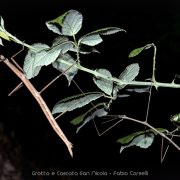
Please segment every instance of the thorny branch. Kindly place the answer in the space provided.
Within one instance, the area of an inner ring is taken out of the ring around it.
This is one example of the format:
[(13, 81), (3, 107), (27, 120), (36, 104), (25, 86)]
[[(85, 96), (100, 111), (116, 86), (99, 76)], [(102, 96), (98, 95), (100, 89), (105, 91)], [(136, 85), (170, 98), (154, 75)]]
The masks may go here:
[(52, 114), (48, 107), (43, 99), (40, 94), (26, 77), (21, 71), (6, 58), (2, 55), (0, 55), (0, 62), (4, 62), (21, 80), (31, 93), (38, 103), (45, 115), (51, 125), (54, 130), (63, 141), (66, 145), (71, 156), (73, 157), (72, 146), (73, 148), (72, 144), (67, 138), (57, 123), (52, 115)]
[[(9, 96), (14, 92), (24, 85), (25, 85), (34, 97), (38, 103), (45, 115), (54, 130), (64, 142), (66, 145), (68, 149), (71, 156), (73, 156), (72, 149), (72, 144), (68, 140), (56, 122), (55, 118), (52, 115), (48, 107), (43, 99), (40, 94), (48, 87), (58, 79), (63, 73), (59, 75), (54, 79), (46, 86), (39, 92), (37, 91), (28, 79), (27, 79), (20, 66), (13, 61), (15, 64), (14, 66), (6, 57), (5, 59), (3, 55), (0, 55), (0, 62), (4, 62), (21, 80), (22, 81), (9, 95)], [(175, 82), (169, 83), (165, 83), (157, 82), (155, 78), (155, 64), (156, 52), (156, 48), (154, 44), (150, 44), (154, 47), (153, 68), (152, 82), (136, 81), (123, 81), (117, 78), (113, 77), (109, 77), (94, 70), (89, 69), (80, 65), (80, 63), (74, 64), (70, 62), (64, 61), (66, 60), (61, 60), (61, 63), (65, 64), (70, 66), (67, 70), (73, 66), (82, 71), (84, 71), (93, 75), (97, 77), (99, 77), (106, 80), (114, 82), (116, 84), (121, 85), (142, 86), (149, 86), (152, 88), (153, 86), (157, 88), (159, 87), (174, 88), (180, 88), (180, 84), (173, 83)], [(180, 151), (180, 147), (174, 142), (173, 143), (172, 138), (170, 138), (164, 133), (161, 132), (156, 129), (147, 122), (148, 113), (149, 111), (149, 107), (151, 96), (151, 94), (150, 94), (148, 103), (148, 107), (145, 121), (142, 121), (125, 116), (115, 116), (122, 119), (121, 120), (101, 134), (100, 135), (104, 134), (106, 132), (116, 125), (124, 119), (132, 121), (143, 125), (148, 127), (158, 134), (164, 139), (165, 139)], [(34, 51), (37, 51), (37, 49), (21, 41), (14, 36), (7, 32), (6, 31), (6, 35), (13, 41), (24, 46), (25, 46)], [(77, 60), (79, 63), (79, 51), (77, 51)], [(73, 36), (75, 43), (76, 45), (77, 43), (75, 37)], [(97, 128), (95, 122), (94, 124), (97, 130)], [(61, 114), (59, 115), (62, 116), (65, 112)], [(162, 159), (163, 160), (164, 156)]]

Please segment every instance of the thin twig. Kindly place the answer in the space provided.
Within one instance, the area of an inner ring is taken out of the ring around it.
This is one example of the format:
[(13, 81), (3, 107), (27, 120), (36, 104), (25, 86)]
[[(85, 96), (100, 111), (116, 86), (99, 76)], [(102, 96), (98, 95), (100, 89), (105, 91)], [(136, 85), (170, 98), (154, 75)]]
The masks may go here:
[(180, 126), (179, 126), (177, 127), (172, 131), (168, 133), (172, 134), (179, 131), (180, 130)]
[[(21, 50), (14, 54), (11, 58), (11, 59), (16, 66), (18, 68), (19, 68), (20, 71), (23, 72), (23, 70), (15, 60), (14, 58), (18, 55), (23, 51), (24, 51), (24, 45)], [(23, 83), (22, 82), (20, 83), (7, 95), (10, 96), (15, 92), (22, 87), (23, 87)]]
[[(163, 156), (162, 155), (161, 164), (163, 162), (166, 156), (170, 146), (170, 141), (167, 146)], [(171, 137), (171, 141), (172, 141), (173, 137), (172, 135)]]
[(16, 66), (16, 68), (17, 66), (22, 73), (23, 71), (23, 70), (15, 60), (14, 58), (19, 55), (23, 50), (24, 52), (24, 45), (21, 50), (20, 50), (11, 57), (11, 59)]
[(10, 96), (15, 92), (22, 87), (23, 87), (23, 82), (20, 83), (7, 95)]
[[(43, 92), (51, 85), (63, 75), (64, 75), (65, 72), (70, 69), (73, 65), (71, 66), (65, 70), (65, 71), (61, 73), (52, 80), (38, 92), (41, 94)], [(8, 96), (10, 96), (16, 91), (22, 87), (24, 85), (21, 83), (19, 84), (10, 92)], [(17, 65), (16, 66), (22, 70), (23, 71), (22, 69), (14, 59), (13, 58), (13, 62)], [(14, 58), (17, 54), (21, 53), (19, 52), (17, 53), (13, 56)]]
[(75, 64), (71, 64), (66, 70), (62, 72), (51, 81), (39, 92), (42, 93), (44, 91), (58, 79), (63, 75), (71, 68), (77, 63), (73, 63)]
[[(179, 139), (180, 135), (176, 135), (175, 133), (178, 129), (177, 127), (176, 129), (171, 132), (173, 133), (166, 133), (166, 134), (171, 136), (171, 141), (174, 137), (178, 137)], [(165, 151), (164, 154), (161, 159), (161, 164), (164, 160), (166, 155), (167, 155), (167, 151), (169, 150), (170, 144), (169, 142), (168, 146), (167, 146)]]
[[(152, 76), (152, 80), (155, 84), (156, 82), (155, 74), (156, 68), (156, 57), (157, 49), (154, 43), (152, 43), (152, 45), (154, 49), (153, 62)], [(156, 88), (156, 83), (155, 86)]]
[(167, 133), (167, 135), (171, 135), (169, 136), (180, 138), (180, 135), (172, 134)]
[(57, 76), (52, 80), (45, 86), (41, 89), (39, 93), (40, 93), (40, 94), (44, 91), (58, 79), (64, 74), (62, 73)]
[[(111, 77), (109, 77), (94, 70), (89, 69), (80, 65), (81, 64), (75, 64), (68, 62), (65, 60), (61, 60), (61, 62), (67, 65), (74, 66), (79, 69), (79, 70), (84, 71), (87, 73), (89, 73), (101, 78), (105, 79), (109, 81), (112, 81), (117, 84), (122, 85), (140, 86), (155, 86), (156, 88), (158, 87), (175, 88), (180, 88), (180, 84), (170, 83), (164, 83), (155, 81), (155, 68), (153, 71), (153, 80), (154, 78), (153, 82), (136, 81), (123, 81), (117, 78)], [(154, 52), (154, 60), (156, 59), (155, 58), (156, 52)], [(156, 61), (154, 61), (153, 66), (154, 68), (155, 66), (155, 62)]]
[[(130, 117), (124, 116), (123, 119), (129, 120), (143, 125), (147, 126), (155, 132), (164, 138), (169, 142), (177, 149), (180, 151), (180, 147), (168, 137), (163, 133), (159, 131), (148, 123), (147, 122), (138, 120)], [(122, 116), (121, 117), (122, 119)]]
[[(180, 88), (180, 84), (170, 83), (156, 82), (158, 81), (154, 82), (138, 81), (123, 81), (119, 79), (114, 77), (110, 77), (104, 74), (97, 72), (99, 71), (89, 69), (85, 67), (80, 65), (81, 64), (76, 64), (75, 67), (82, 71), (86, 72), (87, 73), (93, 74), (93, 75), (103, 79), (105, 79), (109, 81), (111, 81), (119, 85), (123, 85), (136, 86), (155, 86), (156, 88), (158, 87), (175, 88)], [(61, 60), (61, 62), (68, 65), (72, 65), (74, 63), (68, 62), (65, 60)]]
[(7, 59), (7, 57), (5, 60), (4, 56), (1, 55), (0, 57), (0, 61), (3, 61), (17, 76), (21, 79), (24, 84), (28, 89), (36, 100), (44, 113), (49, 122), (54, 130), (63, 141), (66, 145), (71, 156), (73, 157), (72, 147), (72, 143), (68, 140), (63, 132), (55, 120), (51, 113), (51, 112), (43, 99), (39, 93), (34, 87), (31, 83), (22, 72)]
[[(121, 120), (117, 120), (119, 121), (113, 124), (113, 125), (109, 127), (104, 131), (101, 133), (99, 131), (97, 127), (97, 126), (93, 120), (95, 128), (98, 134), (98, 136), (101, 136), (106, 133), (118, 124), (123, 121), (123, 119), (119, 119)], [(115, 120), (115, 119), (116, 118), (112, 119)]]
[(162, 164), (166, 156), (170, 146), (170, 142), (168, 145), (168, 147), (167, 145), (165, 152), (164, 150), (164, 154), (162, 154), (161, 162)]
[(146, 123), (148, 121), (149, 111), (151, 99), (152, 91), (152, 87), (151, 85), (149, 92), (148, 102), (146, 114), (145, 121)]
[(61, 113), (57, 116), (55, 117), (55, 121), (56, 120), (66, 113), (68, 111), (64, 111), (66, 112)]
[[(147, 124), (148, 120), (149, 112), (151, 99), (152, 91), (152, 87), (151, 85), (149, 92), (148, 101), (146, 113), (145, 121)], [(147, 127), (146, 125), (145, 128), (145, 132), (147, 128)], [(145, 133), (145, 135), (146, 135), (146, 134)]]
[(164, 143), (164, 138), (162, 136), (161, 145), (161, 157), (160, 155), (161, 159), (161, 164), (163, 160), (162, 161), (163, 157), (163, 153)]

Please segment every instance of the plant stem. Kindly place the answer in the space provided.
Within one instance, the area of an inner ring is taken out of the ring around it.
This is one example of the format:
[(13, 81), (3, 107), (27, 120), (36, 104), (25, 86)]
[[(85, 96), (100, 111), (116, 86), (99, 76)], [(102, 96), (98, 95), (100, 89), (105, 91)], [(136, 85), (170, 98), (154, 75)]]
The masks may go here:
[(37, 51), (37, 49), (26, 43), (25, 43), (14, 36), (7, 31), (4, 32), (8, 35), (7, 36), (11, 37), (9, 38), (16, 43), (21, 44), (24, 48), (24, 46), (28, 48), (29, 49), (34, 50), (32, 51)]
[(152, 45), (154, 49), (153, 63), (153, 68), (152, 77), (152, 81), (155, 82), (156, 82), (155, 74), (156, 66), (156, 56), (157, 50), (156, 46), (152, 43)]
[(4, 62), (22, 81), (31, 93), (38, 103), (46, 117), (54, 130), (63, 141), (66, 145), (71, 156), (73, 156), (72, 147), (72, 143), (68, 140), (59, 126), (52, 115), (52, 114), (45, 102), (38, 91), (37, 91), (31, 83), (21, 71), (8, 60), (8, 59), (1, 55), (0, 57), (0, 61)]
[(19, 83), (8, 95), (9, 96), (11, 96), (11, 95), (22, 87), (23, 87), (23, 82)]
[(161, 136), (171, 143), (174, 147), (180, 151), (180, 147), (175, 143), (168, 137), (163, 133), (159, 131), (155, 128), (145, 121), (141, 121), (136, 119), (125, 116), (122, 117), (121, 115), (120, 118), (132, 121), (146, 126), (148, 127)]
[[(117, 78), (111, 77), (109, 77), (96, 71), (92, 70), (89, 69), (80, 65), (79, 63), (75, 65), (78, 69), (94, 75), (102, 78), (108, 80), (112, 81), (117, 84), (122, 85), (140, 86), (152, 86), (156, 87), (156, 90), (158, 87), (173, 88), (180, 88), (180, 84), (175, 84), (174, 82), (170, 83), (166, 83), (158, 82), (155, 80), (155, 75), (156, 53), (157, 49), (155, 45), (152, 42), (152, 46), (154, 47), (153, 66), (153, 71), (152, 82), (138, 81), (130, 81), (132, 82), (123, 81)], [(28, 48), (34, 51), (37, 51), (37, 49), (23, 42), (8, 32), (6, 30), (6, 34), (10, 37), (11, 40)], [(73, 66), (73, 63), (68, 62), (64, 60), (61, 60), (61, 62), (68, 65)], [(77, 59), (79, 62), (79, 54), (77, 54)], [(75, 36), (74, 39), (75, 41)], [(76, 41), (75, 42), (76, 44)]]
[[(180, 84), (175, 84), (174, 82), (170, 83), (164, 83), (155, 81), (155, 82), (136, 81), (126, 82), (128, 81), (123, 81), (117, 78), (113, 77), (109, 77), (94, 70), (89, 69), (80, 65), (81, 64), (75, 64), (74, 66), (80, 70), (94, 75), (101, 78), (112, 81), (117, 84), (122, 85), (140, 86), (153, 86), (158, 87), (175, 88), (180, 88)], [(73, 65), (73, 64), (64, 60), (61, 60), (62, 63), (69, 65)]]
[(52, 79), (54, 80), (52, 80), (45, 86), (41, 89), (39, 93), (40, 93), (40, 94), (44, 91), (58, 79), (63, 75), (62, 73), (60, 74), (54, 78)]

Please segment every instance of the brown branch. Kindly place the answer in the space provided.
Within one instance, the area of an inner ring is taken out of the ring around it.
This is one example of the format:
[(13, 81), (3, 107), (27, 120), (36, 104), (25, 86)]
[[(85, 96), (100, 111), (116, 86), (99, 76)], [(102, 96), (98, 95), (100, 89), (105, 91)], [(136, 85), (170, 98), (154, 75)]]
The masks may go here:
[(23, 50), (24, 52), (24, 45), (21, 50), (14, 54), (11, 58), (11, 59), (16, 66), (16, 68), (17, 66), (22, 73), (23, 71), (23, 70), (15, 60), (14, 58), (19, 55)]
[[(71, 68), (77, 63), (73, 63), (75, 64), (70, 65), (65, 71), (61, 73), (52, 80), (45, 86), (42, 88), (43, 89), (39, 91), (40, 94), (44, 91), (57, 80), (63, 75)], [(23, 87), (22, 81), (21, 83), (16, 86), (8, 95), (9, 96), (11, 96), (14, 92), (18, 90), (22, 87)], [(14, 59), (15, 55), (16, 57), (21, 51), (22, 53), (22, 50), (20, 51), (14, 55), (11, 59), (19, 69), (23, 72), (23, 70)]]
[(73, 147), (71, 142), (68, 140), (59, 126), (52, 115), (52, 114), (45, 102), (38, 91), (37, 91), (31, 83), (21, 71), (15, 66), (6, 58), (3, 57), (5, 56), (0, 55), (0, 61), (5, 63), (21, 80), (27, 88), (31, 93), (38, 103), (46, 117), (54, 130), (63, 141), (66, 145), (71, 156), (73, 157), (72, 147)]
[(23, 87), (23, 82), (20, 83), (7, 95), (10, 96), (15, 92), (22, 87)]
[(41, 89), (39, 93), (40, 93), (40, 94), (44, 91), (58, 79), (64, 74), (62, 73), (57, 76), (52, 80), (45, 86)]
[(128, 117), (124, 115), (123, 118), (121, 115), (120, 118), (121, 118), (135, 122), (146, 126), (148, 127), (161, 136), (174, 146), (176, 149), (180, 151), (180, 147), (173, 141), (163, 133), (159, 131), (155, 128), (145, 121), (141, 121), (130, 117)]

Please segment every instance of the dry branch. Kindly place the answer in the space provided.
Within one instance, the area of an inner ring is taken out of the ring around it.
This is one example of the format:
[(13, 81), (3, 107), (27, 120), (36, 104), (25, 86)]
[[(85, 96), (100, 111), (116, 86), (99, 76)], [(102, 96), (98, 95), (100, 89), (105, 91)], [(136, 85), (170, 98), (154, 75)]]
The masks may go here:
[(25, 74), (24, 74), (14, 65), (6, 58), (2, 55), (0, 55), (0, 61), (5, 63), (21, 80), (27, 88), (31, 93), (38, 103), (46, 117), (54, 130), (63, 141), (66, 145), (71, 156), (73, 156), (72, 147), (73, 147), (72, 144), (67, 138), (61, 129), (52, 115), (52, 114), (48, 107), (43, 99), (40, 94), (26, 77)]

